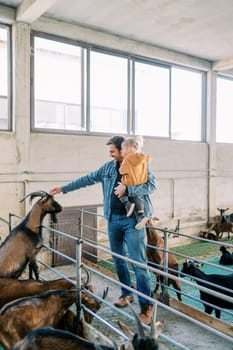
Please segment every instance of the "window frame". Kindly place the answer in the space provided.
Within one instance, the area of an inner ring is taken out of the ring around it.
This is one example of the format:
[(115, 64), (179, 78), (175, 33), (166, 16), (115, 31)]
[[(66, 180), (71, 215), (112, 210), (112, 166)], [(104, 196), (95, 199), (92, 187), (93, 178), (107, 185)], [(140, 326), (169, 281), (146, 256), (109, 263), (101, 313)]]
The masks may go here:
[(217, 138), (218, 140), (217, 134), (218, 126), (217, 122), (218, 116), (217, 114), (218, 110), (218, 79), (222, 79), (223, 80), (232, 82), (232, 88), (233, 86), (233, 76), (226, 75), (222, 74), (217, 74), (216, 80), (216, 143), (219, 144), (233, 144), (233, 142), (225, 141), (227, 140), (222, 141), (218, 141)]
[[(130, 98), (129, 79), (130, 75), (129, 74), (129, 63), (130, 59), (129, 59), (128, 55), (124, 55), (122, 52), (109, 50), (96, 46), (89, 46), (88, 44), (87, 52), (88, 50), (89, 60), (87, 66), (88, 76), (89, 74), (88, 87), (87, 89), (88, 93), (87, 99), (88, 103), (87, 104), (89, 108), (88, 107), (87, 119), (88, 123), (88, 127), (87, 131), (93, 135), (103, 135), (108, 134), (106, 135), (111, 135), (112, 133), (111, 131), (107, 132), (101, 131), (91, 131), (90, 128), (91, 119), (90, 110), (91, 106), (90, 91), (91, 91), (90, 86), (90, 56), (91, 52), (94, 52), (106, 55), (122, 58), (126, 60), (127, 60), (127, 69), (126, 73), (127, 77), (127, 99), (126, 97), (127, 103), (126, 102), (127, 110), (127, 127), (126, 125), (127, 133), (124, 135), (129, 135), (130, 133), (130, 123), (129, 119), (130, 115)], [(123, 134), (125, 133), (120, 133)]]
[[(206, 132), (207, 132), (207, 81), (207, 72), (199, 69), (195, 69), (181, 65), (173, 64), (172, 63), (171, 68), (174, 68), (185, 70), (187, 71), (201, 74), (201, 85), (202, 89), (201, 98), (201, 127), (200, 134), (201, 140), (182, 140), (176, 139), (171, 137), (171, 133), (170, 135), (170, 139), (176, 141), (195, 142), (199, 143), (200, 142), (206, 142), (207, 138)], [(172, 102), (170, 102), (170, 109), (172, 108)], [(172, 89), (171, 84), (170, 85), (170, 89)], [(171, 119), (172, 118), (172, 114), (170, 110), (171, 115)], [(172, 74), (172, 69), (171, 70), (171, 76)]]
[[(45, 33), (43, 32), (31, 31), (30, 43), (31, 45), (30, 68), (30, 79), (31, 83), (30, 96), (30, 132), (46, 133), (69, 134), (80, 134), (82, 135), (86, 132), (77, 130), (71, 130), (51, 128), (41, 128), (35, 127), (35, 82), (34, 59), (35, 52), (34, 41), (34, 37), (42, 38), (48, 40), (53, 40), (62, 43), (81, 47), (81, 51), (82, 61), (84, 56), (83, 49), (84, 46), (83, 43), (73, 39), (65, 38), (51, 34)], [(82, 88), (81, 97), (81, 120), (84, 124), (85, 114), (86, 110), (84, 106), (85, 106), (84, 85), (84, 75), (85, 77), (84, 69), (81, 69), (81, 90)]]
[[(135, 135), (135, 62), (138, 62), (153, 65), (157, 67), (161, 67), (169, 70), (169, 125), (168, 136), (144, 135), (147, 138), (153, 138), (165, 140), (173, 140), (178, 142), (182, 140), (177, 140), (171, 137), (171, 125), (171, 109), (172, 108), (171, 91), (172, 67), (200, 73), (202, 75), (201, 114), (201, 121), (200, 140), (183, 140), (186, 142), (206, 142), (206, 88), (207, 84), (206, 82), (207, 76), (204, 70), (190, 68), (185, 66), (164, 62), (159, 60), (108, 48), (98, 45), (89, 43), (85, 43), (81, 41), (62, 37), (51, 34), (32, 31), (31, 34), (31, 45), (32, 49), (31, 60), (31, 111), (31, 131), (34, 132), (51, 133), (68, 134), (91, 135), (111, 135), (113, 132), (100, 132), (90, 130), (90, 53), (93, 51), (114, 56), (122, 57), (128, 60), (128, 86), (127, 99), (128, 103), (127, 118), (127, 135)], [(78, 46), (82, 48), (83, 65), (82, 74), (82, 98), (81, 102), (82, 120), (86, 126), (85, 130), (70, 130), (64, 129), (38, 128), (34, 126), (34, 72), (34, 37), (41, 37), (50, 40)]]
[(0, 129), (0, 132), (11, 132), (13, 131), (13, 127), (12, 104), (13, 104), (12, 99), (12, 27), (9, 25), (0, 23), (0, 28), (6, 29), (7, 33), (7, 84), (8, 82), (7, 91), (7, 97), (8, 101), (7, 108), (8, 115), (7, 122), (7, 128), (5, 129)]

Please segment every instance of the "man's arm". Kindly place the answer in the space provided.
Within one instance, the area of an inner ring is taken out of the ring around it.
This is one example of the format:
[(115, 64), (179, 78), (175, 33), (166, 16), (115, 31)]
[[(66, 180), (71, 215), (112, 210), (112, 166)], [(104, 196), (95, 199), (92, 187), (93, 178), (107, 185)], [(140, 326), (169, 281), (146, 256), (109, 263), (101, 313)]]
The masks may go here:
[(59, 187), (55, 187), (51, 189), (49, 193), (52, 195), (55, 195), (62, 192), (63, 194), (89, 186), (93, 185), (101, 181), (102, 175), (101, 177), (103, 166), (96, 171), (90, 173), (86, 175), (76, 179), (66, 184)]

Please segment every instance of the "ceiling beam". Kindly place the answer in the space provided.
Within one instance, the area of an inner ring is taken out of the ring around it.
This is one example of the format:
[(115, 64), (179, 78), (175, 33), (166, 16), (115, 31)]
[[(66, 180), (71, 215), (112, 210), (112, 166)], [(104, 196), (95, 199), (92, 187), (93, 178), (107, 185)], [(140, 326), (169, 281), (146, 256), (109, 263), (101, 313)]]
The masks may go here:
[(16, 18), (16, 20), (22, 22), (30, 24), (36, 20), (41, 16), (52, 6), (55, 4), (57, 0), (24, 0), (19, 6), (17, 9)]
[(212, 70), (217, 71), (224, 71), (228, 70), (233, 69), (233, 57), (231, 57), (217, 61), (214, 62), (212, 66)]
[(13, 24), (15, 21), (15, 10), (12, 8), (0, 5), (0, 22), (4, 24)]

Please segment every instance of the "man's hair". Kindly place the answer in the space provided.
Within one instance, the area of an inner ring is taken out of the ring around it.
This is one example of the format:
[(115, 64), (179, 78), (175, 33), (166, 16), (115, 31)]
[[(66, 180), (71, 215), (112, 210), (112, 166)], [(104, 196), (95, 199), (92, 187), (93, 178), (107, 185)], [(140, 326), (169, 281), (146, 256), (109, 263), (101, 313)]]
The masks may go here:
[(120, 152), (121, 148), (121, 146), (122, 142), (126, 139), (122, 136), (115, 136), (111, 137), (107, 142), (106, 145), (111, 145), (111, 144), (115, 145), (115, 146)]

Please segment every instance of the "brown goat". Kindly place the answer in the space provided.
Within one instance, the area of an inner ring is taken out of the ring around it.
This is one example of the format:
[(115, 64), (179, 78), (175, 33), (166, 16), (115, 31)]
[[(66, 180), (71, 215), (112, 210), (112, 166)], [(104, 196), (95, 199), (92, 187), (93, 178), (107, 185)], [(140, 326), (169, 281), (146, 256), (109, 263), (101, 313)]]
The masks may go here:
[(38, 328), (46, 326), (56, 327), (64, 315), (76, 299), (76, 291), (71, 290), (67, 291), (55, 290), (16, 300), (5, 305), (0, 311), (0, 344), (7, 350), (14, 346), (18, 341), (23, 339), (28, 333)]
[(76, 289), (75, 285), (65, 279), (60, 279), (47, 281), (27, 280), (23, 280), (8, 278), (0, 278), (0, 309), (7, 303), (20, 298), (34, 295), (42, 293), (51, 290), (65, 290)]
[[(159, 269), (163, 270), (164, 256), (164, 251), (163, 253), (164, 246), (164, 242), (163, 238), (159, 234), (159, 232), (155, 229), (154, 225), (153, 220), (149, 220), (146, 225), (147, 241), (146, 253), (148, 260), (148, 265)], [(178, 266), (178, 262), (174, 254), (168, 252), (168, 273), (175, 275), (173, 276), (178, 276), (178, 272), (179, 270)], [(181, 292), (181, 287), (179, 282), (168, 277), (168, 286), (172, 284), (176, 291), (177, 296), (180, 301), (182, 300), (180, 290)], [(155, 293), (158, 291), (160, 283), (163, 290), (164, 277), (161, 275), (155, 273), (157, 282), (154, 292)]]
[(55, 222), (56, 220), (56, 213), (60, 212), (62, 208), (59, 203), (55, 201), (53, 197), (44, 191), (36, 191), (25, 196), (21, 201), (30, 196), (31, 201), (35, 197), (41, 197), (33, 206), (31, 210), (23, 221), (17, 226), (11, 232), (0, 246), (0, 277), (19, 278), (29, 263), (29, 278), (32, 279), (32, 273), (33, 271), (37, 280), (39, 278), (38, 269), (36, 262), (36, 256), (40, 250), (43, 244), (42, 233), (42, 222), (46, 214), (50, 214)]
[(209, 231), (214, 230), (216, 234), (216, 240), (219, 240), (217, 239), (222, 238), (224, 232), (227, 232), (228, 234), (228, 240), (230, 240), (230, 233), (233, 233), (233, 223), (231, 222), (218, 222), (210, 224), (209, 225)]
[[(45, 292), (51, 290), (69, 290), (73, 289), (76, 290), (76, 286), (68, 280), (64, 279), (59, 279), (47, 281), (27, 280), (22, 280), (7, 278), (0, 278), (0, 308), (4, 306), (7, 303), (20, 298), (24, 297), (31, 296)], [(87, 293), (85, 290), (81, 290), (81, 303), (93, 312), (95, 313), (99, 310), (101, 306), (101, 302), (96, 298), (92, 295)], [(93, 319), (93, 315), (88, 312), (87, 310), (83, 310), (85, 322), (91, 323)], [(88, 278), (86, 282), (82, 287), (94, 294), (94, 289), (93, 285), (88, 283)], [(106, 289), (103, 293), (103, 298), (107, 297), (106, 296)], [(69, 277), (69, 279), (74, 280), (74, 277)]]
[[(93, 329), (84, 329), (88, 326), (84, 321), (83, 325), (84, 331), (82, 337), (85, 336), (87, 340), (75, 335), (70, 332), (59, 330), (49, 327), (40, 328), (31, 332), (22, 340), (16, 343), (12, 350), (45, 350), (49, 349), (64, 350), (117, 350), (118, 348), (114, 341), (113, 346), (109, 345), (109, 340), (97, 330)], [(163, 326), (163, 322), (159, 322), (155, 323), (156, 313), (156, 308), (154, 305), (151, 328), (149, 336), (146, 336), (142, 325), (138, 316), (130, 304), (129, 306), (133, 312), (138, 332), (134, 333), (129, 330), (127, 326), (120, 321), (118, 323), (120, 327), (128, 337), (130, 341), (121, 345), (119, 349), (122, 350), (157, 350), (159, 346), (157, 338)]]

